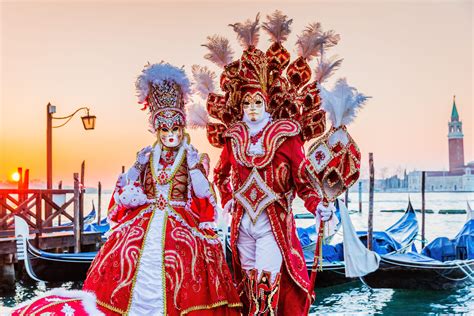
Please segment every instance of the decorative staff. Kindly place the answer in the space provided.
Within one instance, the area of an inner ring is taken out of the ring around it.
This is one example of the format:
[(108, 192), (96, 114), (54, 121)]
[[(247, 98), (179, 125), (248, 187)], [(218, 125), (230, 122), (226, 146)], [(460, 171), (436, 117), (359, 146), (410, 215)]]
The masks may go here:
[[(358, 146), (348, 132), (346, 126), (354, 120), (357, 111), (366, 102), (369, 97), (359, 92), (353, 87), (349, 86), (344, 78), (337, 81), (333, 90), (329, 91), (319, 85), (321, 99), (323, 108), (329, 116), (332, 125), (330, 129), (315, 142), (310, 148), (308, 154), (308, 160), (310, 161), (309, 172), (315, 182), (320, 189), (326, 205), (331, 205), (337, 198), (341, 194), (356, 182), (360, 174), (360, 163), (361, 155)], [(318, 236), (318, 246), (316, 247), (311, 276), (311, 283), (313, 287), (315, 282), (317, 269), (322, 270), (322, 245), (324, 237), (324, 225), (321, 220), (319, 225)]]

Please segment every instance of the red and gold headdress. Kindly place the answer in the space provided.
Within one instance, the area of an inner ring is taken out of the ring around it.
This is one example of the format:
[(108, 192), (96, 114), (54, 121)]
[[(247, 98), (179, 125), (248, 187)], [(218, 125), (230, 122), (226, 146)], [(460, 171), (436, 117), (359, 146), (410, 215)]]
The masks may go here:
[[(208, 138), (212, 145), (219, 147), (223, 146), (223, 133), (231, 124), (242, 120), (243, 113), (241, 105), (242, 98), (248, 93), (261, 93), (267, 101), (267, 110), (274, 119), (286, 118), (298, 121), (302, 127), (303, 139), (307, 141), (322, 135), (325, 129), (325, 113), (320, 107), (320, 101), (318, 84), (331, 74), (340, 64), (342, 60), (323, 61), (322, 54), (324, 50), (337, 44), (340, 36), (332, 31), (323, 32), (319, 23), (310, 24), (297, 39), (299, 57), (290, 63), (290, 54), (282, 45), (290, 33), (290, 25), (293, 21), (279, 11), (275, 11), (272, 15), (268, 16), (262, 27), (270, 36), (272, 44), (265, 53), (256, 47), (259, 37), (259, 14), (254, 21), (248, 20), (243, 23), (231, 24), (244, 50), (240, 59), (232, 61), (232, 53), (227, 39), (216, 35), (208, 38), (208, 42), (204, 46), (210, 50), (205, 58), (224, 68), (220, 78), (220, 86), (224, 94), (218, 94), (204, 88), (199, 79), (207, 68), (197, 67), (192, 71), (199, 91), (209, 92), (207, 96), (207, 111), (211, 117), (220, 121), (219, 123), (207, 122), (207, 129)], [(314, 57), (320, 57), (319, 65), (316, 71), (316, 80), (311, 81), (312, 72), (308, 62)]]
[(170, 129), (176, 126), (184, 127), (186, 124), (186, 118), (184, 106), (190, 93), (190, 83), (183, 69), (171, 65), (163, 62), (156, 64), (150, 64), (146, 65), (136, 82), (136, 87), (140, 104), (144, 104), (144, 109), (149, 109), (149, 121), (152, 133), (154, 133), (162, 127), (166, 127)]

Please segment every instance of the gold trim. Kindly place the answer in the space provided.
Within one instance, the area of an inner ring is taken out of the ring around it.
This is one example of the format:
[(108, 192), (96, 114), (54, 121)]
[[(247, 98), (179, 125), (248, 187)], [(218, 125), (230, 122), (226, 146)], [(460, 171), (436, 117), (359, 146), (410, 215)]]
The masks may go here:
[[(200, 234), (206, 238), (211, 239), (217, 239), (220, 237), (216, 234), (217, 235), (209, 235), (202, 232), (198, 229), (188, 224), (190, 229)], [(180, 218), (181, 220), (187, 222), (171, 205), (168, 205), (169, 209), (173, 212), (173, 214)], [(191, 218), (196, 226), (200, 224), (193, 218)]]
[(166, 231), (168, 219), (168, 213), (169, 212), (165, 211), (164, 216), (164, 221), (162, 235), (162, 276), (163, 300), (164, 304), (163, 305), (164, 311), (164, 315), (168, 314), (167, 313), (167, 304), (166, 287), (166, 283), (165, 262), (165, 247)]
[(99, 300), (96, 300), (96, 303), (101, 306), (119, 314), (124, 315), (126, 314), (126, 311), (124, 311), (116, 307), (113, 307), (113, 306)]
[(184, 310), (180, 313), (180, 316), (188, 314), (190, 312), (199, 310), (210, 309), (223, 306), (226, 305), (230, 308), (234, 308), (243, 307), (243, 304), (239, 302), (240, 303), (230, 303), (226, 300), (224, 300), (211, 304), (205, 305), (201, 305), (193, 306)]

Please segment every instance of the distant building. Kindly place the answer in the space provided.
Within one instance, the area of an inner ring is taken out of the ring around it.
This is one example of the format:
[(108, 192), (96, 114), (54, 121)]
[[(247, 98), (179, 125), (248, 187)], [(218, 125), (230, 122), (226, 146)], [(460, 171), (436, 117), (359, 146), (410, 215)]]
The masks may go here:
[[(449, 166), (449, 171), (426, 171), (425, 191), (474, 191), (474, 160), (466, 165), (464, 163), (464, 154), (462, 125), (456, 105), (455, 98), (453, 98), (453, 105), (451, 113), (451, 119), (448, 125)], [(408, 173), (408, 191), (417, 191), (421, 190), (421, 171), (416, 171)]]

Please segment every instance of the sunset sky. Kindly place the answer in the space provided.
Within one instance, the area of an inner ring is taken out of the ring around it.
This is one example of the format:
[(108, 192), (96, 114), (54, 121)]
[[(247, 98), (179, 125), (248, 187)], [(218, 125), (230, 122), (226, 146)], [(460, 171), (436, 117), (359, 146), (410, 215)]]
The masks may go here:
[[(53, 130), (54, 168), (54, 182), (61, 180), (71, 185), (73, 172), (79, 172), (81, 161), (86, 160), (86, 186), (95, 186), (99, 180), (107, 187), (112, 186), (122, 165), (131, 166), (139, 149), (154, 142), (154, 136), (147, 131), (146, 114), (136, 102), (134, 83), (144, 64), (164, 60), (179, 66), (184, 65), (189, 75), (192, 64), (203, 64), (218, 69), (204, 59), (205, 50), (201, 45), (209, 34), (222, 34), (230, 39), (237, 57), (242, 52), (228, 24), (252, 18), (260, 11), (262, 18), (279, 8), (293, 20), (292, 33), (284, 46), (296, 57), (295, 40), (308, 23), (320, 21), (325, 30), (333, 29), (342, 36), (339, 45), (329, 51), (329, 55), (337, 54), (344, 59), (342, 67), (325, 86), (330, 88), (338, 77), (346, 77), (349, 83), (372, 97), (349, 130), (360, 147), (363, 157), (363, 176), (367, 175), (368, 152), (373, 152), (379, 177), (385, 167), (390, 174), (398, 169), (443, 170), (448, 168), (448, 124), (454, 93), (464, 132), (465, 162), (474, 160), (473, 59), (473, 1), (279, 1), (163, 2), (105, 1), (2, 1), (0, 5), (1, 34), (0, 101), (0, 181), (6, 181), (17, 167), (30, 168), (30, 179), (44, 179), (46, 174), (46, 103), (57, 105), (57, 116), (65, 116), (82, 106), (89, 106), (97, 119), (96, 130), (84, 132), (79, 114), (67, 126)], [(192, 141), (200, 151), (209, 153), (214, 164), (220, 151), (209, 145), (203, 131), (191, 131)], [(258, 47), (265, 50), (269, 44), (267, 35), (262, 33)]]

